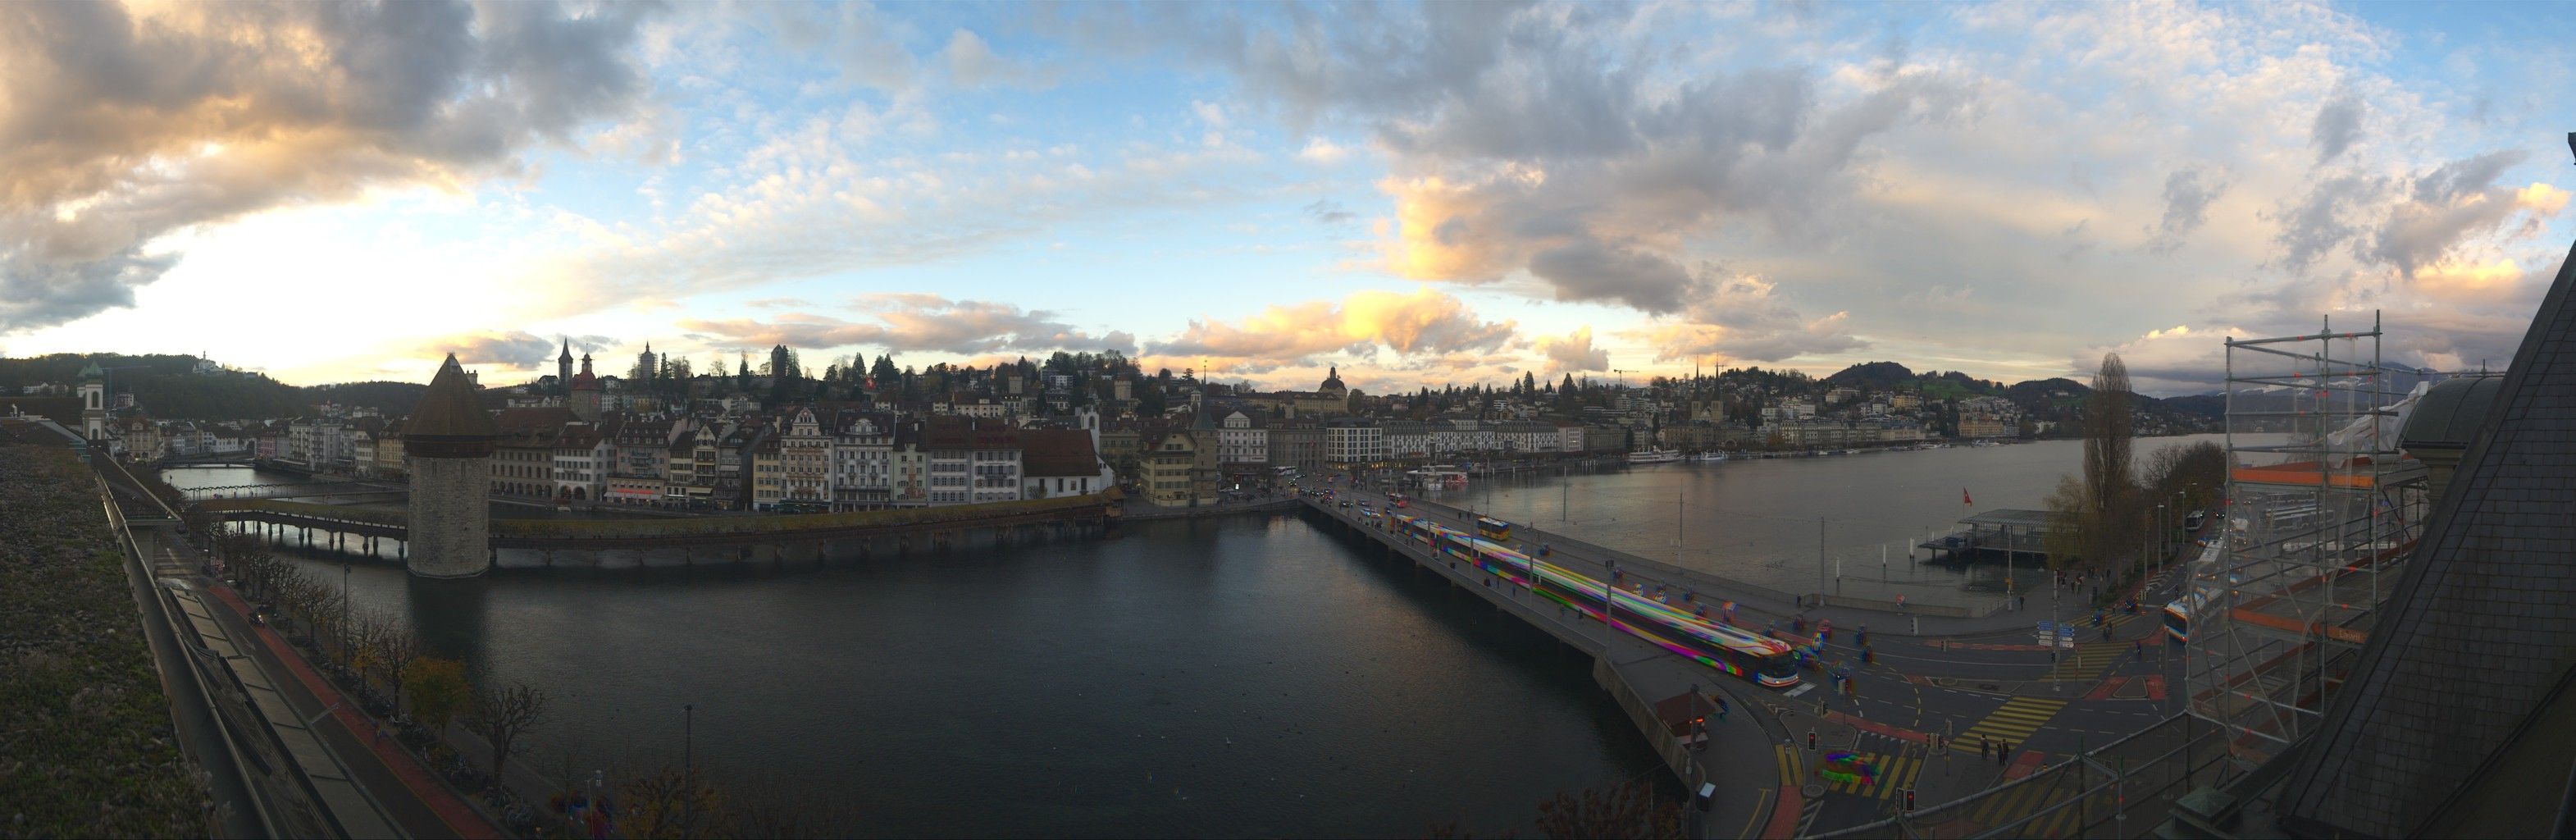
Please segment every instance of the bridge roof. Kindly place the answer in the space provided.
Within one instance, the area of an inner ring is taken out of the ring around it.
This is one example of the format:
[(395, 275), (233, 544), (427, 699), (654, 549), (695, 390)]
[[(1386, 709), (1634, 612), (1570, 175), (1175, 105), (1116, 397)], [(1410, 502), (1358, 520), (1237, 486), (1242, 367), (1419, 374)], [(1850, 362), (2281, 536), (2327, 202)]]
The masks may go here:
[(499, 429), (490, 416), (483, 411), (456, 357), (451, 352), (434, 376), (405, 429), (405, 438), (489, 438), (499, 435)]
[(2046, 530), (2050, 523), (2050, 512), (2043, 510), (2013, 509), (1996, 509), (1981, 512), (1956, 521), (1975, 526), (2007, 526), (2035, 530)]

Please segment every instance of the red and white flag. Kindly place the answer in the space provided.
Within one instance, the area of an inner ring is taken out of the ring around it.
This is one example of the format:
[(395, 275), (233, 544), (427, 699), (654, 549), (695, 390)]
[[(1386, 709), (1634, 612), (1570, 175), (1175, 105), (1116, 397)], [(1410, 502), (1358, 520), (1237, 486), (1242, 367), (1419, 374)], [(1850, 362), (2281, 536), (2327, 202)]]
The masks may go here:
[(1962, 492), (1963, 505), (1974, 505), (1967, 489), (1963, 487)]

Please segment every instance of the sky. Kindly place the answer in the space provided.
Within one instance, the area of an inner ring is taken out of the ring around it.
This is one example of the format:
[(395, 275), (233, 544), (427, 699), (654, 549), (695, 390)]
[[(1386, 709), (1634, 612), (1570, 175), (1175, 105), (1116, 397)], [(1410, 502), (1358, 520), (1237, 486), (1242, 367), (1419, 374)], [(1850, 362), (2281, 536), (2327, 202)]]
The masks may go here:
[(0, 352), (194, 353), (299, 384), (374, 379), (424, 381), (450, 351), (494, 384), (550, 373), (562, 340), (622, 375), (645, 345), (706, 365), (786, 343), (812, 368), (890, 353), (904, 367), (1116, 350), (1144, 363), (1267, 388), (1312, 389), (1329, 367), (1366, 392), (1571, 375), (1616, 381), (1744, 365), (1827, 372), (1874, 359), (2007, 381), (2087, 374), (2117, 351), (2142, 392), (2164, 395), (2214, 390), (2227, 338), (2364, 328), (2377, 312), (2391, 362), (2453, 370), (2506, 363), (2570, 243), (2576, 18), (2548, 4), (1705, 3), (1149, 4), (448, 3), (0, 3)]

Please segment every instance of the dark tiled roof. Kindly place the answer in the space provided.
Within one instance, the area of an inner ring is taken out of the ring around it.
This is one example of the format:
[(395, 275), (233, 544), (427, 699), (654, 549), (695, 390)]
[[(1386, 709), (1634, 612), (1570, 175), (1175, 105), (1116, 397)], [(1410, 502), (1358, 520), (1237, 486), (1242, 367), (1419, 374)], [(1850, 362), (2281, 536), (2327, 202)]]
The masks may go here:
[(454, 356), (450, 354), (433, 377), (406, 425), (405, 436), (411, 438), (489, 438), (501, 433), (492, 418), (484, 412), (473, 388), (467, 383), (465, 374)]
[(1088, 432), (1083, 430), (1023, 430), (1018, 434), (1023, 453), (1023, 474), (1029, 477), (1074, 477), (1095, 476), (1099, 474), (1099, 464)]
[(504, 409), (494, 423), (499, 429), (514, 432), (537, 429), (554, 430), (579, 419), (570, 409), (558, 406), (553, 407)]
[[(2547, 835), (2569, 763), (2563, 754), (2541, 772), (2514, 777), (2495, 759), (2521, 735), (2569, 673), (2576, 650), (2576, 298), (2576, 250), (2570, 251), (2470, 444), (2456, 477), (2432, 510), (2423, 538), (2344, 688), (2337, 694), (2277, 804), (2299, 833), (2394, 837), (2461, 830), (2461, 816), (2485, 821), (2467, 834)], [(2454, 813), (2448, 803), (2480, 800), (2498, 784), (2539, 792), (2510, 812)]]

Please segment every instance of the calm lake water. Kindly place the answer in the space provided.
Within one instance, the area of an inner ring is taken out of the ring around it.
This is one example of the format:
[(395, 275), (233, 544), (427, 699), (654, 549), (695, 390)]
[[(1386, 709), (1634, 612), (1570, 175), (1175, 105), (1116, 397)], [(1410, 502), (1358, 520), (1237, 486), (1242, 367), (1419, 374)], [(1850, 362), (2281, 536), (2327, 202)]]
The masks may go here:
[[(464, 582), (415, 580), (390, 563), (356, 563), (348, 575), (354, 604), (400, 614), (483, 679), (523, 680), (550, 693), (553, 711), (528, 755), (553, 774), (569, 750), (576, 772), (630, 770), (678, 760), (684, 704), (694, 705), (694, 757), (730, 785), (805, 792), (857, 815), (868, 834), (1002, 836), (1419, 835), (1435, 823), (1527, 835), (1537, 801), (1556, 793), (1661, 770), (1617, 709), (1590, 681), (1587, 662), (1543, 635), (1357, 541), (1284, 517), (1140, 523), (1113, 537), (816, 560), (803, 548), (782, 564), (676, 569), (676, 553), (555, 556), (562, 568), (517, 568)], [(1957, 591), (1959, 572), (1905, 562), (1904, 545), (1959, 518), (1962, 486), (1985, 508), (2035, 507), (2061, 474), (2078, 469), (2080, 447), (2067, 441), (2011, 446), (1644, 467), (1623, 472), (1482, 482), (1446, 500), (1663, 560), (1681, 522), (1684, 564), (1795, 592), (1815, 589), (1819, 516), (1826, 550), (1850, 576), (1876, 577), (1880, 544), (1892, 544), (1889, 575), (1914, 594)], [(297, 480), (236, 467), (173, 470), (168, 478), (182, 488)], [(337, 555), (294, 552), (317, 571), (338, 578)], [(2140, 455), (2187, 439), (2139, 440)], [(513, 568), (542, 561), (510, 552)]]

